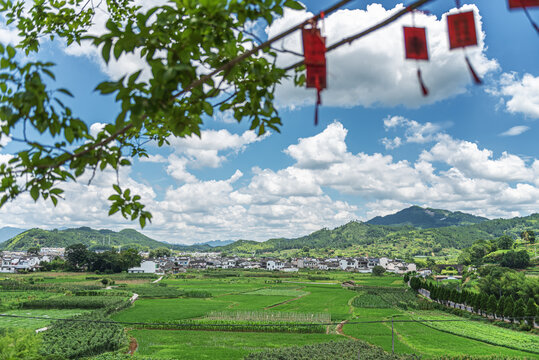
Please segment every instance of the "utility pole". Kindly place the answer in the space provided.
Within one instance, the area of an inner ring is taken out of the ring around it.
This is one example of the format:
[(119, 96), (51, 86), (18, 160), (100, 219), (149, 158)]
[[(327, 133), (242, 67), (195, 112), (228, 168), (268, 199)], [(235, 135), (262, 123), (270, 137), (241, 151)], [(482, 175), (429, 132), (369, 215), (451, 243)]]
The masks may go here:
[(392, 354), (394, 354), (394, 326), (393, 317), (391, 318), (392, 330)]

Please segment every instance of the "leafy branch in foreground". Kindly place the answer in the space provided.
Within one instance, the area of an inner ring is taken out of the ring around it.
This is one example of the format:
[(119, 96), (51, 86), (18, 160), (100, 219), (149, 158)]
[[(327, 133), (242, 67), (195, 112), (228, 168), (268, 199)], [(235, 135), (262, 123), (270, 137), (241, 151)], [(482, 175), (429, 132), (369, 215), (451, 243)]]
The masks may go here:
[[(35, 0), (31, 6), (26, 6), (24, 1), (1, 0), (0, 13), (12, 28), (16, 28), (21, 39), (16, 47), (0, 46), (0, 141), (8, 137), (22, 147), (7, 163), (0, 164), (0, 206), (26, 192), (36, 201), (40, 198), (50, 199), (55, 206), (63, 194), (62, 183), (79, 180), (91, 182), (97, 172), (110, 168), (118, 173), (120, 166), (130, 166), (133, 158), (148, 156), (145, 145), (151, 142), (163, 147), (171, 136), (182, 137), (201, 134), (203, 120), (214, 115), (214, 110), (229, 111), (238, 122), (247, 119), (251, 124), (251, 128), (261, 135), (270, 129), (278, 132), (282, 123), (274, 103), (275, 86), (285, 77), (285, 70), (275, 66), (276, 52), (269, 47), (263, 47), (259, 56), (247, 56), (229, 66), (224, 66), (258, 44), (251, 30), (253, 24), (270, 25), (276, 16), (282, 15), (285, 7), (300, 9), (302, 5), (292, 0), (201, 1), (189, 0), (175, 0), (164, 5), (144, 10), (132, 0), (107, 0), (98, 5), (82, 0), (57, 1), (53, 0)], [(47, 39), (59, 39), (69, 45), (86, 42), (100, 51), (103, 61), (107, 63), (130, 53), (139, 55), (144, 61), (144, 67), (115, 81), (106, 81), (96, 84), (96, 91), (103, 96), (113, 95), (121, 110), (114, 118), (103, 120), (108, 124), (94, 137), (84, 120), (74, 115), (64, 101), (73, 95), (66, 89), (51, 89), (54, 82), (53, 63), (33, 62), (26, 55), (39, 58), (40, 44)], [(143, 228), (152, 215), (145, 210), (140, 197), (116, 183), (111, 197), (110, 215), (118, 212), (130, 220), (138, 219)], [(98, 11), (100, 16), (107, 16), (106, 30), (98, 35), (91, 31)], [(214, 77), (202, 76), (214, 73)]]

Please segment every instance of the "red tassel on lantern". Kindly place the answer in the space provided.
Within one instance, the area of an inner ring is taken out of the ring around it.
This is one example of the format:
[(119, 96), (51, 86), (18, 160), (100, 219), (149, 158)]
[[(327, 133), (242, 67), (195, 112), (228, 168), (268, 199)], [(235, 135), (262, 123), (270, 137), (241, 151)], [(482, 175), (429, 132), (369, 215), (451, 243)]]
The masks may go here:
[(317, 91), (317, 99), (315, 109), (315, 125), (318, 125), (318, 108), (321, 103), (321, 98), (320, 94), (322, 90), (326, 88), (326, 60), (325, 55), (326, 51), (325, 42), (325, 37), (322, 37), (319, 29), (314, 26), (310, 28), (303, 28), (302, 31), (303, 46), (304, 52), (304, 62), (306, 66), (307, 73), (306, 78), (306, 88), (315, 88)]
[[(413, 27), (407, 27), (403, 27), (404, 31), (405, 55), (406, 59), (425, 60), (429, 60), (427, 44), (426, 37), (426, 32), (425, 28)], [(423, 81), (420, 69), (418, 67), (417, 72), (418, 81), (420, 85), (423, 96), (428, 96), (428, 90)]]
[[(477, 45), (477, 37), (474, 16), (474, 11), (468, 11), (447, 16), (448, 31), (450, 47), (451, 50), (458, 48), (464, 48), (468, 46), (472, 46)], [(476, 84), (480, 84), (483, 83), (473, 68), (467, 56), (466, 55), (465, 59), (470, 72)]]

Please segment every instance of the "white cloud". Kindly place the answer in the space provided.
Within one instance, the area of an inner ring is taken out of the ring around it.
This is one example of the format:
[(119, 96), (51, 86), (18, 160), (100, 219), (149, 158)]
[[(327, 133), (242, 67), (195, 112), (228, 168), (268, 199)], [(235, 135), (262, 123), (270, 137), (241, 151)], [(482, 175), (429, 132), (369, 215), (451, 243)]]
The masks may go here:
[(400, 137), (396, 137), (393, 139), (383, 138), (382, 142), (387, 149), (393, 149), (398, 147), (405, 143), (416, 143), (421, 144), (434, 141), (437, 137), (442, 126), (428, 122), (424, 124), (421, 124), (414, 120), (409, 120), (401, 116), (389, 116), (384, 119), (384, 126), (387, 131), (394, 129), (401, 128), (405, 128), (405, 133), (404, 142)]
[(507, 110), (511, 113), (521, 113), (531, 118), (539, 118), (539, 76), (535, 77), (531, 74), (527, 73), (520, 79), (517, 73), (514, 72), (510, 73), (503, 73), (500, 78), (499, 84), (499, 88), (487, 89), (488, 92), (496, 96), (501, 96), (500, 101), (504, 104), (504, 97), (511, 97), (505, 104)]
[(530, 128), (531, 127), (520, 125), (522, 126), (516, 126), (512, 127), (506, 131), (500, 134), (502, 136), (516, 136), (521, 134), (529, 130)]
[(167, 161), (168, 160), (161, 155), (159, 154), (154, 155), (150, 154), (148, 154), (148, 157), (140, 157), (139, 160), (140, 162), (157, 163), (166, 163)]
[(105, 127), (108, 124), (104, 123), (101, 123), (97, 122), (90, 125), (90, 135), (95, 138)]
[[(233, 134), (223, 128), (222, 130), (206, 130), (201, 132), (201, 137), (194, 135), (182, 138), (178, 137), (169, 138), (171, 148), (173, 148), (176, 154), (181, 155), (187, 158), (191, 166), (196, 167), (209, 167), (214, 168), (219, 167), (229, 154), (236, 154), (244, 150), (247, 145), (263, 140), (265, 136), (259, 137), (252, 131), (246, 131), (242, 134)], [(221, 152), (227, 152), (223, 156)]]
[[(284, 149), (293, 161), (291, 165), (277, 169), (253, 168), (251, 176), (235, 169), (223, 179), (201, 180), (186, 170), (191, 160), (184, 154), (173, 153), (168, 158), (167, 173), (181, 183), (169, 187), (158, 198), (151, 186), (138, 183), (130, 177), (129, 169), (120, 169), (120, 180), (123, 187), (130, 186), (134, 192), (142, 195), (143, 201), (154, 216), (152, 224), (144, 231), (148, 236), (163, 240), (187, 243), (213, 239), (245, 239), (264, 240), (274, 237), (294, 237), (303, 235), (324, 227), (334, 227), (358, 218), (365, 219), (394, 212), (412, 204), (468, 212), (493, 218), (526, 215), (537, 210), (539, 202), (539, 159), (528, 161), (509, 153), (498, 155), (473, 143), (441, 134), (415, 160), (397, 161), (391, 156), (380, 153), (351, 153), (346, 144), (348, 131), (340, 122), (333, 122), (316, 135), (300, 140)], [(109, 185), (116, 182), (116, 173), (108, 170), (97, 176), (90, 186), (86, 186), (87, 177), (76, 183), (66, 184), (66, 199), (55, 209), (41, 201), (35, 204), (27, 194), (0, 209), (0, 217), (12, 226), (88, 226), (116, 229), (133, 225), (119, 216), (107, 217), (107, 197), (113, 192)], [(224, 148), (234, 152), (247, 141), (237, 134), (229, 143), (217, 145), (212, 141), (206, 144), (197, 141), (185, 143), (193, 149)], [(403, 118), (386, 118), (389, 129), (405, 126), (410, 121)], [(347, 201), (333, 199), (335, 193)], [(355, 202), (365, 204), (359, 209)]]
[(10, 28), (8, 27), (4, 24), (0, 23), (0, 43), (4, 44), (5, 45), (13, 45), (11, 46), (17, 45), (20, 41), (21, 39), (18, 34), (18, 30), (16, 29)]
[(187, 171), (188, 159), (173, 154), (168, 157), (169, 164), (166, 169), (167, 173), (172, 177), (177, 180), (181, 182), (191, 183), (197, 181), (196, 177)]
[[(439, 20), (434, 15), (416, 14), (416, 25), (427, 27), (430, 61), (421, 63), (423, 78), (430, 91), (428, 98), (421, 95), (416, 74), (416, 63), (404, 60), (402, 25), (411, 25), (411, 17), (405, 16), (394, 23), (351, 44), (343, 46), (327, 54), (328, 70), (328, 88), (322, 94), (323, 104), (333, 106), (371, 106), (376, 105), (417, 107), (425, 104), (429, 104), (465, 92), (471, 80), (461, 51), (449, 51), (446, 28), (446, 13)], [(340, 10), (326, 17), (325, 24), (327, 41), (329, 45), (381, 21), (403, 8), (402, 4), (395, 5), (394, 9), (385, 9), (379, 4), (371, 4), (364, 10)], [(478, 8), (474, 5), (464, 5), (463, 9), (473, 9), (476, 14), (479, 46), (466, 50), (478, 74), (483, 76), (499, 67), (496, 60), (488, 59), (485, 53), (484, 34)], [(299, 106), (313, 103), (315, 98), (313, 90), (298, 89), (289, 81), (277, 88), (278, 102), (283, 106)], [(268, 36), (272, 36), (313, 15), (305, 11), (286, 10), (283, 18), (279, 19), (266, 31)], [(283, 39), (282, 47), (302, 53), (301, 34), (297, 32)], [(279, 54), (278, 65), (289, 65), (298, 61), (298, 57), (288, 54)]]
[[(10, 141), (11, 143), (11, 137), (4, 134), (0, 129), (0, 148), (5, 147)], [(0, 126), (2, 126), (6, 124), (7, 122), (0, 120)]]
[(344, 141), (347, 131), (340, 122), (334, 122), (328, 126), (324, 131), (310, 138), (300, 139), (298, 145), (291, 145), (284, 151), (297, 161), (297, 166), (301, 168), (323, 168), (340, 161), (346, 150), (346, 145)]
[(498, 181), (531, 181), (535, 175), (531, 168), (527, 167), (525, 161), (519, 157), (505, 152), (497, 159), (493, 159), (493, 152), (487, 149), (479, 149), (477, 144), (462, 140), (456, 140), (447, 135), (443, 135), (438, 143), (428, 151), (424, 151), (420, 156), (420, 159), (430, 162), (437, 161), (442, 161), (452, 166), (460, 171), (467, 176)]

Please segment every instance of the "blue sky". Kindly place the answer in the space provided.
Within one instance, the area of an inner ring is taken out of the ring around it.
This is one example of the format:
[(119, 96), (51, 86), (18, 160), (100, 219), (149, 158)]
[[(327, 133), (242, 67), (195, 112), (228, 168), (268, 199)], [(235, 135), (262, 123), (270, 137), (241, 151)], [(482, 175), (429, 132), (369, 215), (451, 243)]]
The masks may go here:
[[(537, 142), (539, 135), (539, 38), (522, 11), (509, 11), (504, 1), (463, 2), (465, 10), (474, 10), (480, 31), (480, 45), (466, 51), (484, 82), (482, 86), (473, 85), (461, 51), (449, 52), (444, 14), (455, 11), (453, 2), (437, 0), (426, 6), (430, 14), (415, 14), (415, 25), (427, 27), (430, 61), (420, 64), (430, 95), (423, 99), (415, 75), (416, 63), (403, 60), (402, 26), (413, 23), (410, 14), (396, 23), (352, 44), (328, 54), (328, 89), (323, 92), (319, 126), (313, 126), (314, 91), (295, 88), (287, 81), (278, 88), (277, 100), (284, 125), (281, 134), (272, 133), (260, 138), (248, 131), (248, 123), (229, 122), (227, 113), (205, 119), (202, 138), (173, 139), (171, 147), (150, 147), (151, 161), (136, 161), (133, 167), (120, 173), (122, 184), (140, 193), (155, 219), (143, 232), (156, 239), (184, 243), (232, 239), (264, 240), (273, 237), (292, 237), (304, 235), (323, 227), (334, 227), (355, 219), (366, 220), (377, 215), (384, 215), (414, 204), (467, 212), (492, 218), (523, 216), (539, 211), (539, 156)], [(66, 199), (55, 208), (42, 202), (34, 203), (26, 194), (0, 209), (0, 226), (56, 228), (78, 226), (118, 229), (139, 226), (118, 216), (108, 217), (106, 199), (117, 176), (105, 171), (88, 186), (84, 180), (66, 185)], [(92, 92), (98, 82), (143, 68), (143, 62), (135, 56), (125, 57), (106, 66), (89, 45), (68, 47), (58, 42), (44, 42), (39, 58), (55, 61), (58, 86), (69, 88), (76, 96), (69, 106), (97, 132), (104, 123), (113, 121), (118, 109), (112, 98), (104, 98)], [(327, 16), (325, 27), (328, 45), (366, 28), (402, 8), (401, 3), (391, 1), (365, 2), (353, 1), (348, 8)], [(261, 36), (276, 34), (328, 6), (331, 2), (307, 1), (307, 11), (289, 11), (269, 28), (258, 26)], [(299, 33), (276, 45), (301, 52)], [(4, 26), (0, 31), (0, 41), (15, 43), (17, 35)], [(0, 161), (7, 159), (17, 148), (4, 140)], [(287, 53), (278, 59), (280, 65), (291, 64), (298, 59)], [(539, 21), (539, 10), (530, 8), (531, 16)], [(103, 19), (98, 19), (94, 31), (99, 32)], [(156, 2), (147, 0), (146, 7)]]

